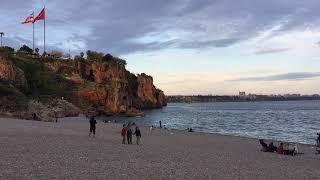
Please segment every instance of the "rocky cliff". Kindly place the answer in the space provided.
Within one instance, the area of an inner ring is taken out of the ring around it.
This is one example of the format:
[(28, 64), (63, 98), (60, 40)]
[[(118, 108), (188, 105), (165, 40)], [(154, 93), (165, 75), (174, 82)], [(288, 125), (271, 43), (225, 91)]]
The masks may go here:
[(96, 63), (86, 63), (85, 72), (85, 80), (79, 81), (79, 78), (70, 78), (76, 83), (82, 84), (76, 94), (79, 98), (83, 98), (89, 101), (100, 111), (108, 114), (117, 113), (124, 113), (130, 111), (133, 109), (139, 109), (160, 108), (166, 105), (164, 93), (153, 85), (152, 77), (143, 74), (136, 76), (125, 69), (125, 65), (112, 62), (104, 62)]
[[(1, 94), (1, 87), (8, 91), (13, 91), (25, 99), (24, 108), (28, 111), (17, 110), (20, 116), (30, 117), (30, 114), (37, 113), (46, 121), (50, 121), (58, 114), (59, 117), (74, 115), (81, 113), (91, 112), (110, 115), (121, 113), (127, 113), (128, 115), (137, 114), (142, 115), (140, 110), (154, 108), (160, 108), (166, 105), (165, 94), (154, 86), (152, 77), (142, 73), (138, 75), (133, 74), (126, 70), (124, 60), (108, 55), (102, 59), (98, 60), (89, 60), (82, 58), (68, 61), (49, 58), (20, 57), (17, 55), (5, 56), (0, 52), (0, 97), (2, 100), (6, 97), (10, 97), (10, 94)], [(42, 101), (44, 95), (46, 100), (52, 98), (55, 102), (60, 99), (66, 99), (54, 104)], [(69, 107), (72, 112), (68, 113), (64, 107)], [(0, 112), (5, 110), (0, 106)], [(49, 112), (51, 108), (55, 112)]]

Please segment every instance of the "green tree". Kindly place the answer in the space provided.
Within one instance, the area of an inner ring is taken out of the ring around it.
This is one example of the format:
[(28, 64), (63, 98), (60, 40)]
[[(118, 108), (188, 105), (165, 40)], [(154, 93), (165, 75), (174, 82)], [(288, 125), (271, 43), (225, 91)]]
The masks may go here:
[(28, 54), (32, 54), (33, 52), (33, 50), (29, 47), (27, 45), (23, 45), (18, 51), (18, 52), (22, 52)]
[(2, 52), (7, 56), (11, 57), (14, 53), (15, 50), (13, 48), (6, 46), (2, 47), (0, 47), (0, 51)]
[(80, 54), (81, 59), (82, 58), (84, 58), (84, 53), (82, 51)]
[(105, 54), (94, 51), (88, 50), (87, 53), (87, 60), (90, 62), (101, 62), (103, 59), (104, 55)]
[(35, 52), (38, 56), (39, 54), (39, 48), (35, 48)]

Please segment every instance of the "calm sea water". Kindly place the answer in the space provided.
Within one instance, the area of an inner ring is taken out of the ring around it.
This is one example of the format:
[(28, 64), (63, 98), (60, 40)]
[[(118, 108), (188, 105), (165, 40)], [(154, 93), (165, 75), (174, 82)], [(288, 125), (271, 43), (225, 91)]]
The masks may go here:
[(184, 129), (192, 127), (195, 131), (199, 132), (216, 133), (220, 134), (242, 136), (246, 137), (261, 138), (303, 143), (308, 144), (315, 144), (316, 132), (320, 132), (320, 101), (289, 101), (285, 102), (233, 102), (201, 103), (188, 104), (186, 103), (169, 103), (168, 106), (162, 109), (146, 111), (146, 117), (137, 117), (133, 118), (121, 117), (107, 117), (107, 120), (122, 122), (134, 122), (140, 125), (154, 125), (158, 126), (160, 120), (169, 128), (180, 129)]

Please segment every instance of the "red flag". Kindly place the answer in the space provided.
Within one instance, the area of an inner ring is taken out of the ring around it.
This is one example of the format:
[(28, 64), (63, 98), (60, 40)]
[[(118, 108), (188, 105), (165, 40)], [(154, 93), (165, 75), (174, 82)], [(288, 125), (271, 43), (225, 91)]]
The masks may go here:
[(35, 22), (39, 20), (45, 20), (45, 10), (44, 7), (36, 18), (35, 17), (33, 22)]
[(21, 23), (23, 24), (30, 23), (34, 23), (34, 13), (31, 14), (31, 15), (26, 18), (24, 22)]

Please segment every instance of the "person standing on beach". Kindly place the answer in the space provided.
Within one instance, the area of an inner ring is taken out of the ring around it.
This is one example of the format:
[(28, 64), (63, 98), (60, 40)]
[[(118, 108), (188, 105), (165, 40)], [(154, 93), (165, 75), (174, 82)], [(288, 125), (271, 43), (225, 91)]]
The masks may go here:
[(55, 115), (55, 122), (58, 123), (58, 118), (57, 113), (53, 114)]
[(123, 127), (121, 131), (122, 140), (122, 144), (125, 144), (126, 135), (126, 131), (125, 124), (123, 124)]
[(89, 136), (90, 138), (92, 133), (93, 134), (93, 138), (95, 138), (96, 126), (97, 122), (94, 117), (93, 115), (90, 119), (89, 124), (90, 122), (90, 131)]
[(129, 123), (127, 127), (127, 140), (128, 144), (132, 144), (132, 132), (133, 134), (131, 127), (131, 123)]
[(280, 154), (284, 154), (283, 143), (281, 142), (277, 149), (277, 153)]
[(134, 133), (136, 136), (136, 141), (137, 145), (139, 145), (141, 136), (141, 132), (138, 126), (137, 126)]
[(159, 121), (160, 127), (161, 129), (162, 127), (162, 121)]

